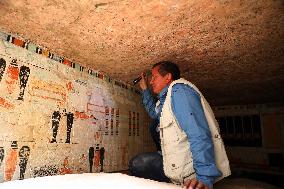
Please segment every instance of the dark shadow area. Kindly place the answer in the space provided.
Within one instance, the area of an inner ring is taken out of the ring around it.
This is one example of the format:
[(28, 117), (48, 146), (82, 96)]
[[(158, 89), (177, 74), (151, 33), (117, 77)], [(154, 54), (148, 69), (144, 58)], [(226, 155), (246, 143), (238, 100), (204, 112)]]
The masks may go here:
[(237, 169), (233, 169), (232, 172), (232, 176), (231, 174), (230, 178), (240, 178), (251, 179), (257, 181), (264, 182), (272, 185), (277, 186), (281, 188), (284, 188), (284, 173), (282, 172), (264, 172), (266, 171), (261, 172), (261, 170), (253, 170)]

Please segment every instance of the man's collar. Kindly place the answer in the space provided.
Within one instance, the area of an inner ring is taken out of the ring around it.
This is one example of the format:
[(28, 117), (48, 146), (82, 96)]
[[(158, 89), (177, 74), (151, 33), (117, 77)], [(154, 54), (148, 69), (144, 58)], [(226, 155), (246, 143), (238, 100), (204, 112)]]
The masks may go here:
[(169, 85), (166, 85), (158, 95), (158, 97), (157, 95), (158, 99), (161, 99), (165, 94), (166, 96), (166, 94), (168, 90)]

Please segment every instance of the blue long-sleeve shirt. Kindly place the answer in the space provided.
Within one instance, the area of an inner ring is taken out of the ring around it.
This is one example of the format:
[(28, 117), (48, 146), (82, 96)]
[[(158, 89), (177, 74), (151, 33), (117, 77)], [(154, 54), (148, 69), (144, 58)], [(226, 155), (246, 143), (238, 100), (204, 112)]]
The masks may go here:
[[(192, 154), (193, 162), (193, 166), (196, 172), (197, 179), (205, 184), (211, 188), (213, 184), (215, 178), (221, 176), (221, 172), (217, 168), (215, 163), (214, 148), (208, 124), (201, 103), (200, 96), (194, 89), (187, 85), (181, 84), (175, 84), (172, 89), (172, 98), (171, 103), (172, 109), (180, 126), (185, 132), (190, 142), (190, 146)], [(152, 118), (160, 118), (160, 113), (166, 97), (168, 86), (159, 93), (158, 97), (160, 101), (160, 107), (156, 113), (155, 108), (155, 102), (153, 97), (148, 89), (143, 91), (142, 95), (143, 103), (147, 111)]]
[(150, 90), (148, 89), (142, 91), (142, 102), (149, 116), (153, 119), (159, 119), (157, 112), (155, 111), (156, 103), (154, 98), (151, 94)]

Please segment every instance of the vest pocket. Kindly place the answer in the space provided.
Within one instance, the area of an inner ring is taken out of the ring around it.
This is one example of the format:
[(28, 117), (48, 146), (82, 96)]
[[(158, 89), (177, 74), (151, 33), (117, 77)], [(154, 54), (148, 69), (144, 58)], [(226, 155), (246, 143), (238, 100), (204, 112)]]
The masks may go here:
[(175, 154), (173, 149), (172, 151), (173, 153), (172, 154), (168, 154), (163, 157), (164, 159), (165, 165), (167, 165), (164, 169), (166, 175), (175, 183), (183, 183), (184, 179), (187, 178), (195, 177), (195, 171), (193, 168), (193, 162), (191, 156), (188, 152), (182, 152), (181, 148), (180, 151), (176, 153)]
[[(161, 142), (163, 142), (163, 145), (166, 146), (172, 145), (173, 141), (174, 142), (180, 141), (178, 140), (180, 139), (176, 129), (174, 126), (173, 121), (170, 121), (160, 125), (160, 132)], [(164, 139), (165, 137), (165, 141)]]

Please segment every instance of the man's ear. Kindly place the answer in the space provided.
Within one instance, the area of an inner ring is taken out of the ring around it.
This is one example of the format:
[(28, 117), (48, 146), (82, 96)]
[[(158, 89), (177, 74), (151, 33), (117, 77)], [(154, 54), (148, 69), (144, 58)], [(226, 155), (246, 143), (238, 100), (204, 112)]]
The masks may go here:
[(167, 78), (166, 79), (168, 83), (171, 83), (173, 81), (173, 77), (171, 73), (167, 73)]

